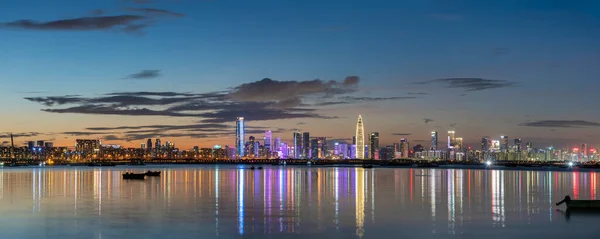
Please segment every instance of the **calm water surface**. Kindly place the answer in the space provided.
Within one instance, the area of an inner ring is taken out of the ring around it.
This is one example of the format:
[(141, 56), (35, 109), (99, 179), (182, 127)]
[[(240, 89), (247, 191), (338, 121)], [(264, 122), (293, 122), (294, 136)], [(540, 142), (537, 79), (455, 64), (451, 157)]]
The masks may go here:
[[(378, 168), (374, 169), (350, 168), (267, 167), (263, 170), (252, 170), (234, 166), (196, 166), (118, 167), (111, 168), (60, 167), (46, 168), (0, 168), (0, 238), (188, 238), (448, 238), (596, 238), (600, 233), (600, 215), (573, 214), (568, 217), (552, 204), (567, 195), (580, 199), (597, 199), (598, 173), (588, 172), (507, 171), (495, 170)], [(121, 173), (128, 171), (141, 172), (149, 169), (163, 171), (163, 176), (142, 181), (122, 180)]]

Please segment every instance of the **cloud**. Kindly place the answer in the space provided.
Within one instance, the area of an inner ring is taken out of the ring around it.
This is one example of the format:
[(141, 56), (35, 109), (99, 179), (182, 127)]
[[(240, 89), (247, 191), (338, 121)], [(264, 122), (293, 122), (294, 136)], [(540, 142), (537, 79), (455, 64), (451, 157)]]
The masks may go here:
[(146, 19), (146, 17), (138, 15), (118, 15), (114, 16), (101, 16), (85, 17), (66, 19), (51, 21), (45, 21), (21, 20), (10, 22), (0, 23), (0, 28), (9, 28), (31, 30), (52, 30), (75, 31), (90, 31), (99, 30), (118, 29), (122, 29), (126, 27), (137, 23), (138, 22)]
[(62, 132), (61, 134), (73, 136), (83, 136), (98, 135), (105, 134), (107, 133), (99, 132), (89, 132), (77, 131), (73, 131), (71, 132)]
[(489, 89), (501, 88), (513, 86), (516, 84), (510, 81), (502, 80), (495, 80), (479, 78), (444, 78), (440, 79), (431, 80), (427, 81), (415, 82), (415, 84), (441, 84), (446, 85), (450, 88), (460, 88), (466, 91), (479, 91)]
[(65, 95), (67, 96), (63, 96), (53, 97), (55, 96), (47, 97), (25, 97), (25, 99), (34, 102), (40, 103), (46, 106), (50, 106), (67, 104), (78, 103), (85, 101), (86, 100), (82, 98), (75, 95)]
[(600, 123), (593, 122), (581, 120), (540, 120), (542, 121), (538, 121), (523, 123), (519, 126), (539, 127), (562, 128), (568, 128), (591, 127), (599, 127)]
[(410, 133), (393, 133), (390, 135), (401, 136), (408, 136), (412, 134)]
[(395, 100), (414, 99), (418, 97), (407, 96), (399, 97), (360, 97), (346, 96), (348, 97), (343, 97), (340, 99), (351, 101), (376, 101)]
[(150, 4), (155, 2), (151, 0), (123, 0), (121, 1), (128, 2), (129, 2), (137, 4)]
[(410, 95), (426, 95), (429, 93), (421, 92), (410, 92), (406, 94)]
[(135, 12), (139, 12), (147, 14), (162, 16), (167, 16), (182, 17), (185, 15), (183, 14), (174, 12), (166, 10), (161, 9), (149, 8), (130, 8), (127, 10)]
[(228, 96), (235, 101), (246, 101), (267, 102), (287, 100), (297, 98), (301, 98), (306, 96), (343, 94), (348, 93), (355, 92), (360, 78), (353, 76), (344, 78), (346, 79), (342, 82), (330, 81), (326, 82), (318, 79), (309, 81), (278, 81), (266, 78), (260, 81), (242, 84), (234, 89)]
[(425, 118), (423, 120), (426, 124), (430, 122), (431, 122), (435, 121), (433, 119)]
[(122, 138), (121, 138), (115, 135), (107, 135), (101, 138), (104, 140), (109, 141), (119, 141), (124, 139)]
[(434, 13), (433, 13), (425, 15), (428, 17), (440, 20), (449, 21), (457, 21), (462, 20), (462, 16), (454, 14), (448, 14)]
[[(41, 135), (43, 135), (42, 133), (34, 132), (23, 132), (19, 133), (12, 133), (12, 134), (14, 138), (23, 137), (33, 137)], [(11, 137), (11, 133), (7, 132), (2, 132), (4, 133), (0, 133), (0, 138), (9, 138)]]
[(160, 70), (142, 70), (142, 71), (132, 74), (126, 77), (126, 79), (151, 79), (156, 78), (160, 76)]
[(183, 117), (200, 117), (200, 114), (195, 114), (181, 113), (164, 110), (154, 110), (146, 108), (121, 108), (117, 106), (90, 105), (89, 105), (81, 105), (67, 108), (57, 109), (41, 109), (45, 112), (56, 113), (66, 113), (87, 114), (110, 115), (116, 115), (139, 116), (160, 116)]

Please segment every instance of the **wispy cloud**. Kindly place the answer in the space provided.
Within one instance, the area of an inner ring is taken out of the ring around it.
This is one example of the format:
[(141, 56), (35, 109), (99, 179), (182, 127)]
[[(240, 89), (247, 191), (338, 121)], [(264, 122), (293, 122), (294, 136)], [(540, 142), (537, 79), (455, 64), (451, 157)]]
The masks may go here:
[(153, 8), (129, 8), (128, 11), (136, 12), (140, 12), (145, 14), (149, 14), (157, 16), (166, 16), (181, 17), (186, 16), (183, 14), (174, 12), (166, 10)]
[(161, 71), (159, 70), (142, 70), (142, 71), (132, 74), (126, 77), (126, 79), (153, 79), (158, 77), (161, 75)]
[(439, 79), (417, 82), (414, 84), (440, 84), (445, 85), (450, 88), (458, 88), (462, 89), (466, 91), (478, 91), (490, 89), (510, 87), (516, 85), (516, 83), (504, 80), (497, 80), (478, 78), (443, 78)]
[(0, 28), (8, 28), (32, 30), (52, 30), (75, 31), (91, 31), (98, 30), (119, 29), (123, 29), (128, 26), (135, 24), (138, 22), (146, 19), (146, 17), (139, 15), (117, 15), (115, 16), (99, 16), (65, 19), (50, 21), (36, 21), (27, 19), (10, 22), (0, 23)]
[(538, 127), (561, 128), (568, 128), (591, 127), (599, 127), (600, 123), (593, 122), (582, 120), (540, 120), (542, 121), (538, 121), (528, 122), (520, 124), (521, 126)]

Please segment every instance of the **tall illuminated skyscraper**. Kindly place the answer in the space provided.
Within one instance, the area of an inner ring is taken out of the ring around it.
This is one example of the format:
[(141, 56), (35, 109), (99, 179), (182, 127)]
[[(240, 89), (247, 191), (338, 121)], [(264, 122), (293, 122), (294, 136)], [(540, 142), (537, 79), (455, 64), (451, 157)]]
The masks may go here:
[(244, 150), (245, 146), (244, 139), (245, 138), (244, 133), (244, 118), (242, 117), (237, 117), (236, 124), (236, 143), (237, 157), (240, 158), (244, 156)]
[(432, 131), (431, 134), (431, 150), (437, 150), (438, 144), (438, 132), (436, 131)]
[(310, 158), (310, 136), (309, 132), (304, 132), (302, 135), (302, 149), (301, 156), (306, 159)]
[(361, 115), (359, 115), (356, 130), (356, 158), (359, 159), (364, 159), (365, 157), (365, 151), (364, 153), (365, 148), (364, 135), (364, 131), (363, 120)]
[(455, 131), (451, 130), (453, 131), (448, 131), (448, 149), (454, 149), (455, 143)]
[(301, 151), (302, 145), (302, 137), (300, 132), (294, 132), (293, 135), (293, 141), (294, 153), (293, 157), (294, 159), (298, 159), (301, 158), (302, 149)]
[(269, 151), (267, 152), (272, 152), (274, 151), (272, 147), (272, 131), (269, 130), (265, 132), (264, 143), (264, 148)]
[(508, 136), (501, 136), (500, 145), (500, 151), (503, 152), (507, 152), (508, 150)]
[(372, 132), (370, 136), (370, 159), (379, 159), (379, 137), (379, 133), (377, 132)]

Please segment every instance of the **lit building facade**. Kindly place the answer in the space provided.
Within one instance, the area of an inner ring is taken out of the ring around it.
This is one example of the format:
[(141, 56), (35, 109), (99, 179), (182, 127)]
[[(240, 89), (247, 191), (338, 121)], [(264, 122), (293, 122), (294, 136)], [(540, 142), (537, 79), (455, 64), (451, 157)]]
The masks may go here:
[(364, 129), (363, 120), (361, 115), (359, 115), (356, 130), (356, 153), (355, 157), (358, 159), (363, 159), (365, 158), (365, 154)]
[(430, 149), (433, 150), (437, 150), (438, 146), (438, 132), (436, 131), (432, 131), (431, 134), (431, 145)]
[(237, 158), (241, 158), (245, 156), (244, 152), (245, 147), (244, 138), (245, 140), (244, 130), (245, 126), (244, 125), (244, 117), (238, 117), (236, 121), (236, 143), (235, 143), (237, 151)]
[(377, 132), (372, 132), (370, 136), (370, 150), (371, 148), (370, 154), (370, 158), (373, 159), (379, 159), (379, 148), (380, 150), (379, 143), (379, 133)]

